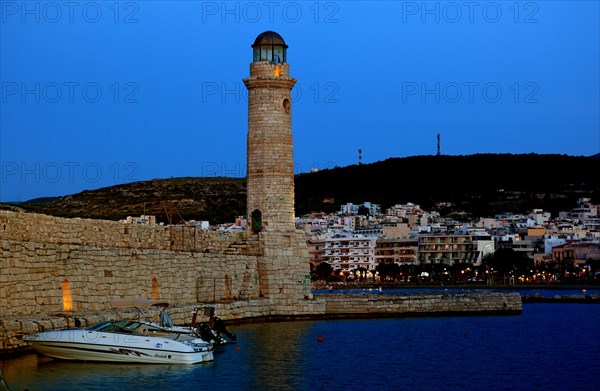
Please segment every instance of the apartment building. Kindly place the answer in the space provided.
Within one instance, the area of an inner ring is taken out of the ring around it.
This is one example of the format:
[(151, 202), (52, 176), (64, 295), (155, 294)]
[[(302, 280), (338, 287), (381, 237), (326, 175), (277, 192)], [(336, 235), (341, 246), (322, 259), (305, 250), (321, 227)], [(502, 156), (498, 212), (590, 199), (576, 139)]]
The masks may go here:
[(364, 202), (363, 204), (357, 205), (350, 203), (345, 204), (340, 206), (340, 211), (337, 213), (344, 215), (354, 215), (358, 214), (360, 209), (363, 208), (367, 209), (369, 216), (375, 216), (380, 215), (381, 209), (380, 205), (369, 202)]
[(395, 263), (399, 265), (417, 265), (418, 243), (418, 239), (378, 239), (376, 243), (375, 252), (375, 264), (386, 263)]
[(407, 223), (398, 222), (396, 223), (385, 223), (382, 225), (381, 234), (382, 238), (397, 239), (407, 238), (411, 235), (411, 231)]
[(354, 228), (354, 233), (358, 235), (361, 235), (371, 237), (381, 237), (383, 233), (383, 225), (379, 224), (376, 225), (358, 226)]
[(418, 262), (420, 265), (433, 264), (443, 264), (450, 265), (462, 263), (468, 263), (477, 266), (481, 265), (483, 257), (487, 254), (493, 253), (495, 248), (493, 239), (489, 235), (485, 236), (459, 235), (423, 235), (418, 238)]
[(422, 212), (420, 206), (412, 203), (405, 204), (397, 204), (391, 207), (386, 210), (386, 215), (406, 218), (407, 217), (412, 214), (419, 214)]
[(336, 235), (330, 238), (325, 239), (322, 256), (324, 261), (329, 263), (335, 271), (337, 269), (343, 272), (350, 272), (361, 267), (371, 271), (376, 268), (375, 259), (375, 250), (377, 238), (353, 234), (355, 235)]
[(590, 260), (600, 260), (600, 244), (588, 242), (568, 242), (552, 248), (552, 260), (557, 261), (562, 263), (569, 262), (573, 264), (584, 264)]
[(598, 210), (597, 206), (587, 203), (571, 210), (571, 219), (576, 222), (580, 222), (587, 219), (592, 218), (598, 217)]
[(324, 261), (323, 255), (325, 251), (324, 249), (325, 245), (325, 240), (313, 239), (308, 239), (307, 243), (310, 260), (310, 267), (311, 271), (314, 271), (318, 265)]

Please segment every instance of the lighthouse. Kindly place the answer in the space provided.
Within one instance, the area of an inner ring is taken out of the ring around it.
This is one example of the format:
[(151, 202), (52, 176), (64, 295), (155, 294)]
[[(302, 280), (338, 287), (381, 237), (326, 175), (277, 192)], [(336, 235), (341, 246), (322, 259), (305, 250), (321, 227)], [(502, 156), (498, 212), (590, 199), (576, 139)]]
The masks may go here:
[(253, 57), (250, 66), (250, 77), (243, 80), (248, 90), (247, 178), (247, 211), (250, 239), (257, 240), (260, 255), (257, 259), (257, 265), (260, 296), (275, 299), (293, 300), (311, 298), (310, 283), (310, 265), (305, 233), (295, 228), (294, 191), (294, 159), (293, 152), (291, 91), (297, 80), (290, 77), (290, 67), (287, 61), (288, 46), (278, 32), (266, 31), (257, 36), (252, 46)]
[(294, 216), (294, 168), (292, 126), (292, 110), (291, 91), (297, 80), (290, 77), (290, 67), (287, 61), (287, 50), (288, 46), (280, 35), (273, 31), (267, 31), (258, 35), (253, 44), (253, 60), (250, 65), (250, 76), (243, 81), (248, 90), (247, 178), (247, 213), (249, 226), (253, 233), (272, 230), (295, 230)]

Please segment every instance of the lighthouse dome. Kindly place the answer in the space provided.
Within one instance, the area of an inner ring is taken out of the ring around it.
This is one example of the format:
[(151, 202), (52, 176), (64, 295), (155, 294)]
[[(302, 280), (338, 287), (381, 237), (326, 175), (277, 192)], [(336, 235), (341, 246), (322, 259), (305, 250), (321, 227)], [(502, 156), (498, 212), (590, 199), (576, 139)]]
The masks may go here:
[(282, 37), (277, 32), (271, 31), (265, 31), (257, 36), (252, 46), (253, 50), (253, 62), (266, 61), (276, 64), (275, 65), (286, 62), (286, 51), (288, 47)]
[(282, 46), (286, 48), (288, 47), (282, 37), (277, 32), (271, 31), (265, 31), (257, 36), (253, 45), (252, 46), (253, 48), (258, 45), (278, 45)]

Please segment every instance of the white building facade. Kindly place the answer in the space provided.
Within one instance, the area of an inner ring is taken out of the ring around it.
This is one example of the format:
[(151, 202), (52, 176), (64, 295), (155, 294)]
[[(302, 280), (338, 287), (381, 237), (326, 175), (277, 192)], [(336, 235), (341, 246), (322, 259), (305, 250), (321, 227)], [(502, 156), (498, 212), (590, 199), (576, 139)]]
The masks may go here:
[(338, 270), (342, 272), (351, 272), (361, 267), (368, 270), (374, 270), (376, 266), (375, 257), (376, 237), (368, 237), (361, 235), (350, 235), (344, 236), (338, 234), (333, 237), (325, 239), (324, 251), (322, 255), (323, 260), (331, 265), (334, 270)]

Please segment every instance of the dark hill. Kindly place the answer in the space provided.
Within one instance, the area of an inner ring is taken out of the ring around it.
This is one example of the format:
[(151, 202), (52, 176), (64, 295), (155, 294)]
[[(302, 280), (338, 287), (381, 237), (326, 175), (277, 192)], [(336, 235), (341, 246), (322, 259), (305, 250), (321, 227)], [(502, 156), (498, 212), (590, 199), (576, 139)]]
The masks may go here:
[(512, 154), (479, 154), (464, 156), (419, 156), (403, 158), (393, 158), (367, 165), (356, 165), (308, 174), (301, 174), (296, 177), (296, 208), (299, 213), (320, 208), (327, 211), (329, 204), (321, 202), (327, 198), (335, 198), (335, 203), (329, 209), (348, 202), (355, 203), (369, 201), (381, 204), (384, 209), (396, 203), (414, 202), (429, 210), (436, 209), (437, 202), (451, 202), (454, 207), (444, 212), (463, 211), (474, 216), (490, 216), (497, 213), (506, 212), (523, 213), (535, 208), (541, 208), (554, 213), (572, 208), (578, 198), (585, 197), (593, 198), (597, 203), (600, 192), (600, 160), (589, 157), (575, 157), (563, 155)]
[(113, 186), (62, 197), (49, 203), (29, 202), (22, 203), (18, 206), (31, 211), (64, 217), (78, 217), (114, 220), (124, 219), (128, 216), (138, 216), (142, 214), (155, 215), (159, 221), (178, 223), (183, 220), (202, 219), (212, 222), (233, 222), (236, 216), (244, 214), (246, 197), (245, 180), (237, 178), (201, 178), (183, 177), (181, 178), (158, 179)]
[[(296, 175), (296, 213), (300, 215), (313, 211), (339, 211), (339, 205), (349, 202), (360, 203), (367, 201), (381, 204), (383, 209), (397, 203), (414, 202), (429, 210), (437, 209), (444, 214), (455, 213), (466, 217), (489, 216), (504, 212), (523, 213), (535, 208), (541, 208), (556, 215), (558, 211), (572, 209), (578, 198), (587, 197), (599, 204), (600, 184), (600, 160), (592, 157), (576, 157), (564, 155), (510, 154), (479, 154), (464, 156), (420, 156), (388, 159), (376, 163), (335, 168), (314, 173)], [(163, 222), (197, 219), (208, 220), (212, 223), (233, 222), (236, 216), (245, 214), (245, 178), (201, 178), (187, 177), (137, 182), (78, 193), (46, 203), (24, 203), (19, 206), (28, 210), (60, 216), (99, 218), (115, 220), (144, 213), (156, 215)], [(450, 202), (452, 207), (437, 208), (438, 202)]]

